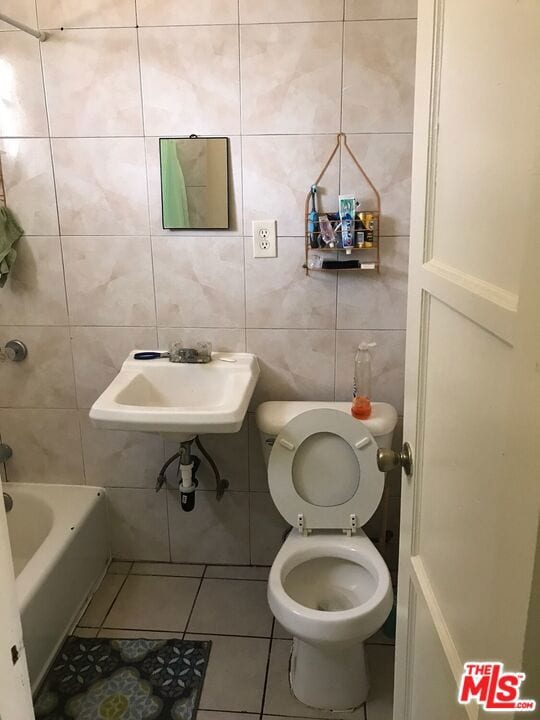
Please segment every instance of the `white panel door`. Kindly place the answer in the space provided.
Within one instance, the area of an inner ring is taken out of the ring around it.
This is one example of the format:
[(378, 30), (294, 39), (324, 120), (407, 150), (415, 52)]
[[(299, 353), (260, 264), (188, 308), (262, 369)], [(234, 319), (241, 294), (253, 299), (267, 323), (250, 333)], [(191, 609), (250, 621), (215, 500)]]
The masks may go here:
[(449, 720), (482, 717), (479, 705), (458, 705), (457, 686), (466, 660), (500, 660), (511, 670), (521, 670), (524, 638), (534, 624), (528, 614), (536, 548), (539, 506), (540, 378), (540, 4), (538, 0), (419, 0), (418, 41), (404, 435), (413, 448), (414, 473), (403, 479), (402, 529), (400, 553), (394, 720)]
[[(0, 720), (33, 720), (34, 715), (19, 613), (16, 596), (14, 573), (3, 501), (0, 507)], [(0, 478), (0, 490), (2, 485)]]

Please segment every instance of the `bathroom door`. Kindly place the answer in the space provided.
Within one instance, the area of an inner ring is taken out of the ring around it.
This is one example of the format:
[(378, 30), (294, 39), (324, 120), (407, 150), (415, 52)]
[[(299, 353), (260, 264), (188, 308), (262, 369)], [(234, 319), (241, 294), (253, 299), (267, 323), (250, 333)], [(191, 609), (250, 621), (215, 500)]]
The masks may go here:
[(15, 582), (7, 527), (6, 514), (1, 506), (0, 511), (0, 720), (30, 720), (34, 718), (30, 686), (22, 637), (22, 631), (15, 590)]
[[(465, 661), (502, 661), (508, 669), (532, 672), (528, 662), (538, 662), (538, 647), (533, 655), (531, 640), (540, 623), (540, 597), (530, 589), (539, 579), (538, 556), (534, 578), (539, 506), (540, 384), (540, 1), (524, 0), (419, 0), (410, 271), (407, 339), (404, 437), (413, 448), (414, 468), (412, 477), (403, 476), (394, 720), (457, 720), (489, 716), (476, 704), (458, 705), (458, 688)], [(522, 698), (533, 696), (540, 678), (538, 664), (522, 689)]]

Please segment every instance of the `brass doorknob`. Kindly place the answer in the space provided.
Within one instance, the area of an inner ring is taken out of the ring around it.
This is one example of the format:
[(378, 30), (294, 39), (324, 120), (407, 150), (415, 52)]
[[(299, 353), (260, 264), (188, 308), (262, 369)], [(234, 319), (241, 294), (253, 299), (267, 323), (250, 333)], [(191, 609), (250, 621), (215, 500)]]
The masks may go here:
[(407, 476), (412, 475), (413, 466), (412, 453), (410, 446), (407, 442), (405, 442), (400, 452), (389, 449), (383, 448), (378, 449), (377, 454), (377, 464), (380, 471), (386, 473), (396, 468), (401, 467), (405, 472)]

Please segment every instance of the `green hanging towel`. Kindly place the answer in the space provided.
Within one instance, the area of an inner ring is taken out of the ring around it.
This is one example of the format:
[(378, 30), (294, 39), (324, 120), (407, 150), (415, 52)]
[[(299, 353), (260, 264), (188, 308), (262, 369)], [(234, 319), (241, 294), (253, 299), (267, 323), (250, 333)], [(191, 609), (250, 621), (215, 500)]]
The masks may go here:
[(0, 288), (4, 287), (17, 256), (17, 252), (15, 248), (18, 241), (24, 232), (17, 222), (12, 212), (7, 207), (0, 207)]
[(177, 229), (190, 227), (187, 196), (184, 175), (177, 154), (175, 141), (165, 140), (160, 143), (162, 182), (163, 228)]

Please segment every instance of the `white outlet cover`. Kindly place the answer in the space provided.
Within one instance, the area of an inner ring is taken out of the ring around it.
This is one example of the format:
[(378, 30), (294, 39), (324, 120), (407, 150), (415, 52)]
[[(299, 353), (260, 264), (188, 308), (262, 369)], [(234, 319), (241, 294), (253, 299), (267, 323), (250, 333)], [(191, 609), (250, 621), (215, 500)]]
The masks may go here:
[(252, 222), (253, 250), (253, 258), (273, 257), (277, 257), (277, 233), (276, 228), (277, 222), (274, 218), (270, 220), (257, 220)]

